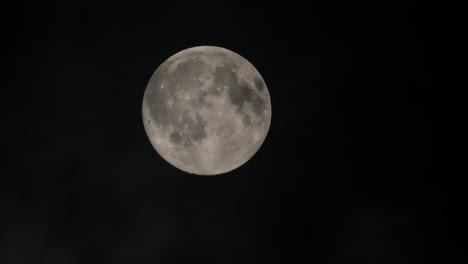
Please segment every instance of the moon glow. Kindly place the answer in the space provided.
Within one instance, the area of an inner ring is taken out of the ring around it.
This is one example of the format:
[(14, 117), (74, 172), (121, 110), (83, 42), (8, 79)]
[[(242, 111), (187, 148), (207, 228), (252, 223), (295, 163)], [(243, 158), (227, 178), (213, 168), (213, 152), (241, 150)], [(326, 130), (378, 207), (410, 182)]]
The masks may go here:
[(162, 158), (180, 170), (197, 175), (216, 175), (231, 171), (243, 165), (259, 150), (267, 135), (271, 121), (271, 104), (269, 92), (264, 80), (255, 67), (239, 54), (220, 47), (208, 46), (200, 46), (183, 50), (170, 57), (157, 68), (148, 83), (144, 93), (142, 112), (144, 127), (151, 144)]

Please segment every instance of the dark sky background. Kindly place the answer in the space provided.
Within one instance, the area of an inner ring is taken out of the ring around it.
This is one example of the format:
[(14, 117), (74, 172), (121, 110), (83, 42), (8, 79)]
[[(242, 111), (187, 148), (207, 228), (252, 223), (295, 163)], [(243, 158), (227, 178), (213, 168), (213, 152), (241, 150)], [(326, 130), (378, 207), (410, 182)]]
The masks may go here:
[[(282, 3), (256, 6), (224, 1), (211, 5), (128, 1), (109, 5), (76, 1), (53, 3), (42, 1), (18, 2), (5, 7), (4, 55), (9, 69), (2, 88), (3, 138), (3, 149), (7, 156), (0, 183), (0, 264), (45, 263), (49, 264), (76, 263), (205, 263), (437, 263), (443, 256), (448, 222), (445, 215), (447, 187), (437, 173), (434, 137), (435, 100), (432, 58), (437, 49), (433, 32), (436, 18), (419, 6), (400, 6), (347, 4), (287, 6)], [(242, 167), (224, 175), (212, 177), (193, 176), (178, 170), (159, 157), (146, 137), (141, 118), (142, 97), (149, 78), (163, 61), (178, 51), (197, 45), (216, 45), (237, 52), (254, 64), (266, 81), (272, 100), (272, 123), (266, 140), (257, 154)]]

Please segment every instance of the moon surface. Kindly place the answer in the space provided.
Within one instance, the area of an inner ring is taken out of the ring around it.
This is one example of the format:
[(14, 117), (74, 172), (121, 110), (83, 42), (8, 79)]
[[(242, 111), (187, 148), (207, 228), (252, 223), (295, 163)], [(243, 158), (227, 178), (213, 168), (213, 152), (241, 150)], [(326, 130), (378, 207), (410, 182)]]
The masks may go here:
[(145, 131), (153, 147), (162, 158), (177, 168), (188, 173), (199, 175), (216, 175), (231, 171), (243, 165), (259, 150), (267, 135), (271, 121), (271, 105), (270, 96), (264, 80), (255, 67), (240, 55), (227, 49), (213, 46), (200, 46), (183, 50), (170, 57), (159, 66), (152, 76), (145, 90), (142, 106), (142, 113)]

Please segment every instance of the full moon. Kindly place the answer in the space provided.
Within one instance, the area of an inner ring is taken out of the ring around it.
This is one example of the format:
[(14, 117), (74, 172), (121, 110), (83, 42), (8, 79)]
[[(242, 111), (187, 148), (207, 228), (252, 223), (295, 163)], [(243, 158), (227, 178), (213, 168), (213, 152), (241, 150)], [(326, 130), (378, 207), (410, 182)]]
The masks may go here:
[(144, 93), (142, 112), (144, 127), (149, 140), (156, 151), (163, 159), (177, 168), (188, 173), (199, 175), (216, 175), (229, 172), (245, 164), (259, 150), (267, 135), (270, 126), (272, 114), (270, 96), (264, 80), (258, 71), (249, 61), (238, 54), (225, 48), (210, 46), (200, 46), (183, 50), (170, 57), (157, 68), (148, 83)]

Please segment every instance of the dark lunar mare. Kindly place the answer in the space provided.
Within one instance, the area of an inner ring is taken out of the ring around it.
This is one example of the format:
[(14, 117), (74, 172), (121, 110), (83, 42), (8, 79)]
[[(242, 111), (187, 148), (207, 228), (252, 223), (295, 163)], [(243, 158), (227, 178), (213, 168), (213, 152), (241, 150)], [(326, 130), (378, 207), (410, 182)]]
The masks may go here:
[(259, 77), (255, 77), (254, 80), (255, 87), (260, 91), (263, 91), (264, 87), (264, 83), (263, 82)]
[[(266, 107), (264, 100), (242, 79), (241, 80), (233, 69), (232, 65), (227, 63), (222, 66), (216, 67), (215, 72), (215, 79), (216, 83), (221, 85), (225, 85), (229, 87), (228, 92), (228, 96), (232, 104), (236, 106), (237, 112), (242, 115), (244, 124), (248, 126), (251, 124), (251, 119), (248, 113), (242, 112), (243, 106), (246, 102), (247, 103), (251, 104), (254, 112), (258, 117), (262, 114)], [(263, 89), (263, 82), (258, 77), (256, 82), (255, 86), (261, 85), (257, 84), (258, 80), (261, 84)]]
[[(157, 70), (150, 81), (152, 93), (148, 93), (146, 99), (150, 108), (150, 116), (158, 127), (163, 129), (171, 125), (174, 130), (170, 135), (170, 140), (176, 144), (182, 144), (186, 147), (192, 146), (192, 141), (199, 141), (206, 137), (206, 122), (200, 114), (195, 113), (195, 118), (191, 117), (194, 114), (184, 108), (185, 102), (177, 99), (176, 94), (177, 91), (186, 91), (202, 85), (202, 83), (196, 78), (209, 69), (207, 64), (201, 60), (195, 57), (191, 58), (179, 64), (171, 75), (169, 72), (170, 63), (161, 65)], [(201, 102), (192, 105), (197, 111), (203, 106)], [(165, 80), (165, 88), (159, 89), (163, 83), (161, 80)], [(169, 106), (167, 102), (172, 99), (173, 105)], [(183, 131), (186, 124), (187, 130)], [(181, 119), (177, 118), (181, 115)]]

